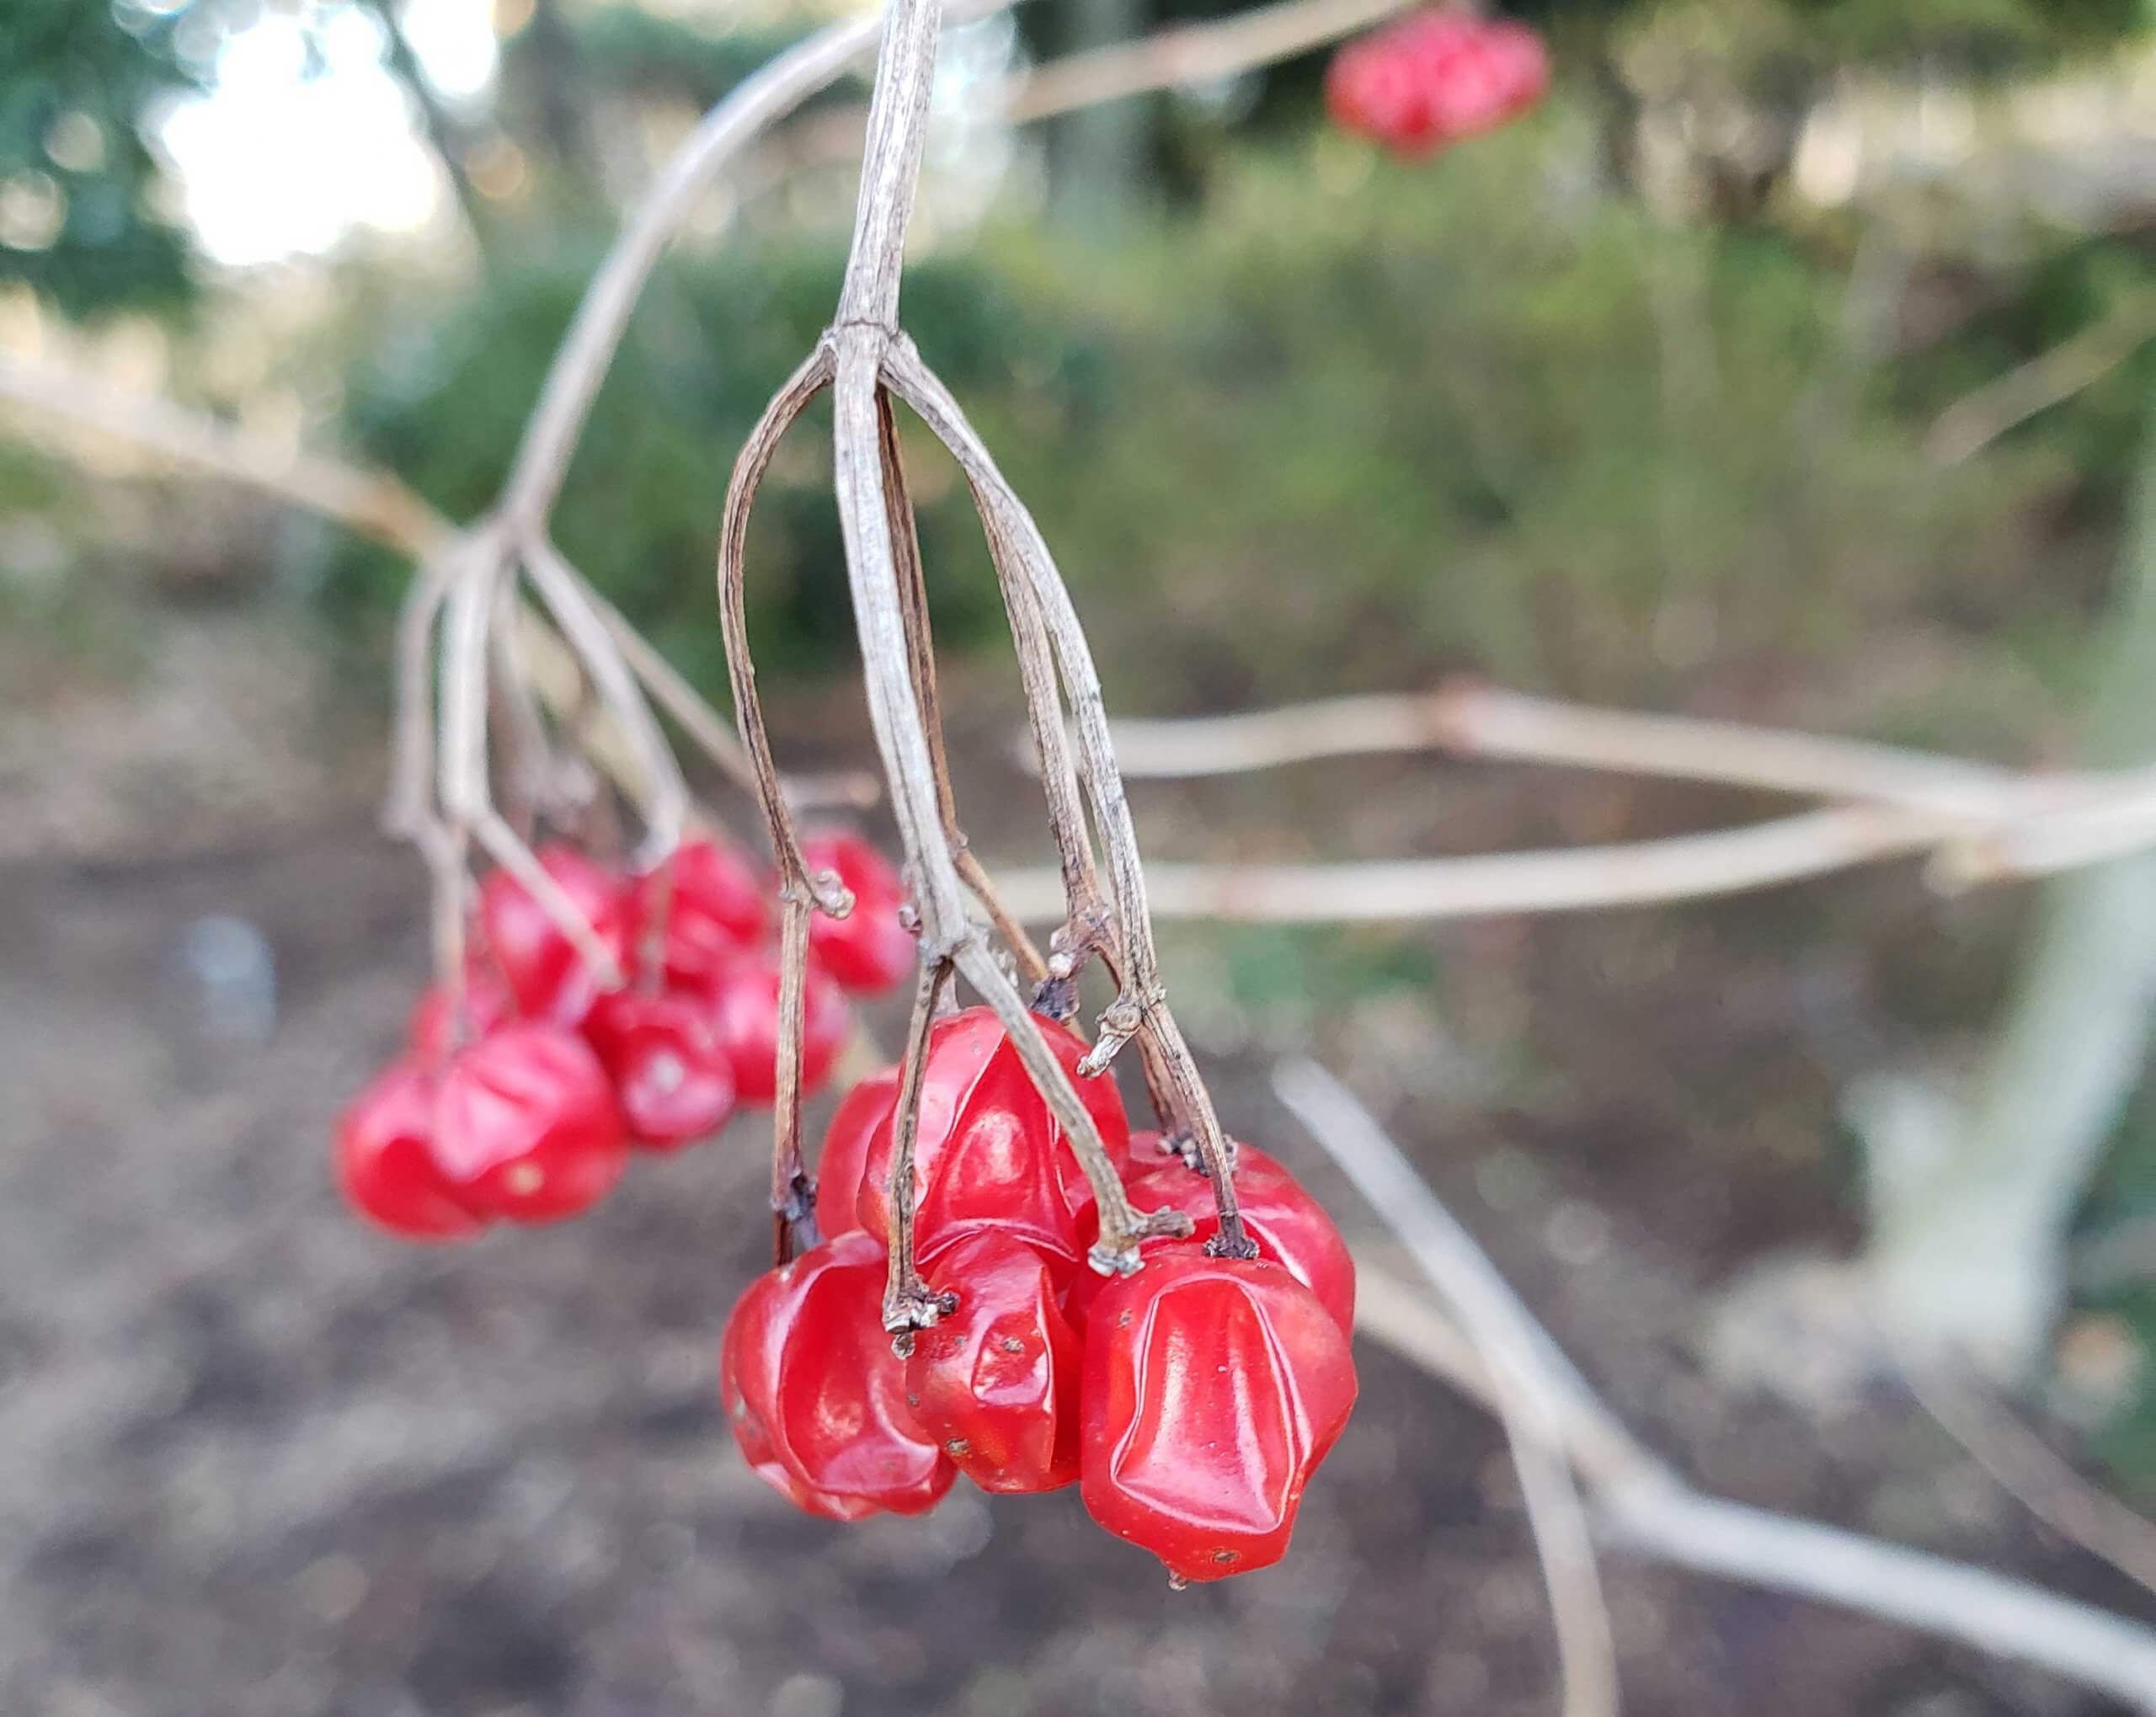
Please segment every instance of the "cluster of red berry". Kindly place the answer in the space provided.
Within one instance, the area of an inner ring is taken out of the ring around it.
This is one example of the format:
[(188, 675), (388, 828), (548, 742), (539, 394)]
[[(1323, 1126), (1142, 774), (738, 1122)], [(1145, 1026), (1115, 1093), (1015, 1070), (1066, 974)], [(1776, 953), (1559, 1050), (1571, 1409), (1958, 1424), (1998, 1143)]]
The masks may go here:
[[(492, 872), (480, 890), (459, 995), (438, 984), (423, 994), (411, 1014), (406, 1049), (349, 1105), (336, 1132), (336, 1170), (349, 1201), (364, 1215), (403, 1235), (442, 1240), (474, 1233), (494, 1219), (540, 1224), (588, 1209), (620, 1179), (632, 1147), (665, 1152), (715, 1133), (739, 1105), (771, 1102), (776, 1088), (779, 966), (772, 941), (774, 884), (740, 853), (718, 840), (696, 838), (647, 876), (627, 877), (563, 845), (542, 849), (540, 865), (584, 917), (627, 981), (606, 990), (552, 914), (508, 871)], [(813, 920), (804, 1001), (803, 1091), (827, 1078), (851, 1028), (846, 993), (884, 990), (915, 966), (915, 942), (900, 918), (903, 884), (890, 862), (859, 837), (839, 833), (803, 842), (809, 867), (834, 871), (856, 898), (850, 916)]]
[(1486, 20), (1456, 7), (1442, 7), (1417, 13), (1341, 48), (1331, 63), (1326, 79), (1326, 104), (1342, 128), (1375, 138), (1403, 156), (1421, 156), (1500, 126), (1538, 104), (1548, 89), (1550, 71), (1545, 45), (1533, 29), (1510, 20)]
[(1176, 1580), (1209, 1581), (1272, 1565), (1283, 1555), (1305, 1484), (1344, 1427), (1358, 1389), (1349, 1345), (1355, 1276), (1348, 1249), (1322, 1208), (1277, 1161), (1240, 1147), (1235, 1180), (1256, 1260), (1213, 1256), (1205, 1247), (1219, 1224), (1211, 1182), (1149, 1134), (1133, 1136), (1112, 1079), (1077, 1074), (1086, 1044), (1049, 1020), (1040, 1027), (1073, 1080), (1136, 1205), (1184, 1210), (1195, 1225), (1188, 1240), (1147, 1241), (1137, 1274), (1103, 1279), (1086, 1265), (1097, 1224), (1092, 1193), (1056, 1122), (994, 1014), (977, 1007), (935, 1023), (923, 1063), (914, 1161), (914, 1238), (921, 1277), (951, 1309), (899, 1358), (883, 1326), (898, 1070), (863, 1080), (841, 1101), (824, 1146), (817, 1209), (830, 1238), (752, 1283), (731, 1313), (722, 1352), (723, 1398), (738, 1443), (755, 1471), (803, 1510), (841, 1520), (928, 1511), (962, 1473), (991, 1492), (1039, 1492), (1079, 1482), (1085, 1506), (1100, 1525), (1157, 1554)]

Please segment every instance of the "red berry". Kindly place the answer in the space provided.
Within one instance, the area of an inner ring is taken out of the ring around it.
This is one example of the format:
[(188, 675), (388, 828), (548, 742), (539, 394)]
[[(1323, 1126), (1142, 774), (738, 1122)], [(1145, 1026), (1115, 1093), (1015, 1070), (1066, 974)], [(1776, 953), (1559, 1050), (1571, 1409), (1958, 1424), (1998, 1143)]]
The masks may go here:
[(1442, 8), (1409, 17), (1341, 49), (1328, 68), (1326, 90), (1329, 109), (1344, 128), (1375, 137), (1402, 154), (1418, 154), (1494, 129), (1534, 105), (1546, 92), (1550, 74), (1546, 50), (1536, 32), (1513, 20), (1485, 21), (1454, 8)]
[[(1353, 1332), (1356, 1270), (1346, 1244), (1324, 1209), (1283, 1165), (1252, 1146), (1238, 1145), (1234, 1182), (1246, 1234), (1258, 1245), (1258, 1256), (1280, 1264), (1314, 1293), (1345, 1332)], [(1180, 1208), (1193, 1218), (1193, 1240), (1205, 1242), (1218, 1232), (1218, 1213), (1209, 1180), (1172, 1155), (1153, 1159), (1155, 1165), (1126, 1178), (1127, 1190), (1139, 1208)], [(1141, 1138), (1133, 1138), (1134, 1165), (1146, 1157)]]
[(750, 861), (731, 845), (708, 838), (683, 841), (669, 861), (634, 884), (632, 919), (637, 929), (638, 958), (644, 957), (646, 940), (658, 929), (659, 953), (666, 976), (680, 983), (708, 980), (761, 943), (770, 920), (769, 890)]
[(1102, 1527), (1153, 1552), (1177, 1576), (1205, 1581), (1270, 1565), (1284, 1555), (1306, 1483), (1347, 1424), (1358, 1390), (1348, 1336), (1315, 1296), (1277, 1264), (1215, 1258), (1186, 1243), (1154, 1256), (1136, 1275), (1111, 1282), (1096, 1298), (1088, 1325), (1082, 1394), (1081, 1496), (1087, 1511)]
[(462, 1045), (478, 1039), (516, 1014), (516, 1001), (488, 962), (475, 957), (467, 960), (463, 984), (462, 1026), (460, 1030), (449, 988), (439, 983), (427, 986), (415, 1004), (408, 1021), (407, 1040), (411, 1054), (424, 1067), (435, 1067)]
[[(995, 1227), (1038, 1247), (1068, 1267), (1083, 1261), (1096, 1231), (1092, 1192), (1060, 1128), (1032, 1081), (1017, 1050), (991, 1010), (980, 1005), (934, 1024), (923, 1071), (915, 1156), (916, 1257), (924, 1264), (971, 1229)], [(1076, 1075), (1086, 1045), (1059, 1024), (1042, 1018), (1038, 1024), (1091, 1115), (1112, 1161), (1120, 1165), (1128, 1154), (1128, 1122), (1113, 1078)], [(894, 1146), (893, 1115), (878, 1122), (870, 1142), (856, 1211), (862, 1229), (880, 1243), (888, 1243), (888, 1198)]]
[(810, 920), (810, 946), (822, 965), (842, 988), (855, 993), (879, 993), (890, 989), (916, 968), (917, 941), (900, 921), (899, 912), (907, 898), (900, 874), (880, 851), (856, 834), (837, 833), (812, 836), (803, 842), (803, 854), (810, 871), (833, 870), (854, 898), (853, 910), (842, 920), (818, 912)]
[(707, 1136), (722, 1128), (735, 1106), (734, 1074), (707, 999), (679, 989), (651, 993), (626, 989), (599, 997), (584, 1023), (584, 1034), (611, 1079), (632, 1142), (663, 1149)]
[(434, 1104), (434, 1155), (457, 1197), (483, 1213), (526, 1223), (548, 1222), (579, 1213), (597, 1202), (620, 1177), (628, 1149), (622, 1120), (606, 1073), (590, 1048), (571, 1031), (537, 1021), (509, 1023), (450, 1059), (439, 1079)]
[[(505, 869), (490, 872), (480, 891), (479, 919), (491, 957), (520, 1010), (528, 1016), (574, 1025), (581, 1020), (598, 992), (598, 980), (567, 936), (536, 899)], [(555, 844), (538, 851), (539, 863), (586, 917), (600, 943), (621, 962), (626, 955), (627, 915), (623, 887), (614, 875), (571, 847)]]
[(1034, 1249), (991, 1229), (965, 1234), (944, 1250), (930, 1272), (930, 1286), (956, 1292), (958, 1309), (916, 1336), (905, 1370), (908, 1403), (924, 1432), (937, 1439), (959, 1471), (990, 1492), (1031, 1493), (1057, 1489), (1078, 1479), (1078, 1385), (1082, 1366), (1081, 1340), (1059, 1309), (1057, 1288), (1046, 1260)]
[[(761, 957), (743, 959), (718, 973), (708, 983), (714, 1020), (734, 1071), (738, 1097), (743, 1103), (769, 1104), (776, 1096), (780, 971), (773, 960)], [(805, 975), (801, 1077), (804, 1096), (819, 1088), (841, 1053), (851, 1029), (851, 1015), (844, 994), (812, 960)]]
[(411, 1060), (398, 1059), (384, 1070), (349, 1104), (339, 1122), (335, 1142), (335, 1169), (346, 1198), (362, 1215), (392, 1232), (415, 1239), (451, 1239), (477, 1233), (484, 1221), (450, 1182), (435, 1160), (433, 1149), (434, 1090), (431, 1079)]
[(738, 1444), (757, 1474), (803, 1511), (851, 1522), (881, 1511), (915, 1515), (931, 1508), (953, 1482), (956, 1469), (914, 1422), (905, 1402), (904, 1371), (880, 1323), (886, 1265), (882, 1250), (857, 1232), (829, 1240), (750, 1284), (728, 1318), (721, 1352), (722, 1400)]
[(871, 1138), (877, 1125), (889, 1115), (894, 1102), (898, 1086), (898, 1070), (892, 1069), (859, 1081), (841, 1100), (828, 1128), (822, 1149), (814, 1165), (817, 1179), (817, 1217), (826, 1237), (860, 1228), (856, 1208)]

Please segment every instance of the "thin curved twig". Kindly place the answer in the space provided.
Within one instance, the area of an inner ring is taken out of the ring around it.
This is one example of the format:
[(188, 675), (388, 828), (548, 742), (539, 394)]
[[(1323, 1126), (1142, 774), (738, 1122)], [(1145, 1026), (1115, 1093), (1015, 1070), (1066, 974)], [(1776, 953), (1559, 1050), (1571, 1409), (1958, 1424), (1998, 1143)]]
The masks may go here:
[[(1502, 1293), (1513, 1311), (1499, 1320), (1511, 1363), (1529, 1371), (1588, 1491), (1597, 1527), (1609, 1546), (1700, 1571), (1832, 1604), (2043, 1669), (2156, 1712), (2156, 1634), (2137, 1624), (2002, 1575), (1839, 1529), (1703, 1495), (1691, 1489), (1639, 1444), (1588, 1386), (1463, 1228), (1426, 1234), (1417, 1260), (1441, 1277), (1452, 1304)], [(1380, 1270), (1358, 1261), (1358, 1327), (1493, 1410), (1497, 1398), (1487, 1361), (1442, 1313)], [(1275, 1070), (1275, 1090), (1331, 1157), (1341, 1164), (1401, 1159), (1398, 1149), (1348, 1091), (1315, 1063), (1294, 1060)], [(1377, 1208), (1390, 1224), (1392, 1205)]]

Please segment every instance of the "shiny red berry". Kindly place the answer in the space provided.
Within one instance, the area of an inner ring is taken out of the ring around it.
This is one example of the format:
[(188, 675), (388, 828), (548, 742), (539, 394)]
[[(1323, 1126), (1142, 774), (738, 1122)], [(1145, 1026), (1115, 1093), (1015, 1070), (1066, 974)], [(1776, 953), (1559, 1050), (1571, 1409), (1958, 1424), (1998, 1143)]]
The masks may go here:
[(632, 917), (636, 928), (637, 958), (645, 959), (654, 936), (665, 974), (676, 982), (707, 981), (761, 943), (771, 920), (771, 893), (755, 866), (738, 849), (720, 840), (699, 838), (682, 842), (669, 861), (635, 882)]
[(755, 1472), (798, 1506), (809, 1512), (851, 1522), (879, 1512), (917, 1515), (932, 1507), (953, 1483), (956, 1470), (936, 1442), (916, 1426), (905, 1404), (904, 1371), (880, 1323), (886, 1265), (881, 1248), (856, 1232), (829, 1240), (753, 1282), (737, 1302), (726, 1326), (721, 1356), (722, 1403), (738, 1444)]
[[(745, 1104), (769, 1104), (776, 1096), (780, 972), (772, 959), (760, 956), (739, 960), (710, 978), (707, 990), (719, 1035), (734, 1069), (738, 1098)], [(844, 994), (812, 959), (807, 969), (803, 993), (803, 1035), (801, 1069), (803, 1095), (819, 1089), (843, 1049), (851, 1029), (851, 1013)]]
[[(505, 869), (490, 872), (480, 891), (478, 914), (487, 953), (524, 1015), (572, 1025), (580, 1021), (598, 992), (598, 980), (568, 938), (534, 896)], [(624, 886), (615, 875), (573, 848), (556, 844), (539, 850), (539, 863), (586, 918), (600, 941), (620, 963), (627, 957), (627, 909)]]
[[(924, 1264), (970, 1229), (991, 1227), (1038, 1247), (1067, 1269), (1082, 1262), (1097, 1230), (1092, 1192), (1064, 1134), (993, 1011), (981, 1005), (934, 1024), (923, 1071), (915, 1156), (916, 1257)], [(1080, 1078), (1075, 1070), (1087, 1046), (1064, 1026), (1042, 1018), (1039, 1027), (1091, 1112), (1112, 1161), (1120, 1165), (1128, 1156), (1128, 1124), (1118, 1092), (1111, 1077)], [(863, 1229), (881, 1243), (888, 1242), (888, 1197), (894, 1152), (894, 1117), (885, 1117), (872, 1136), (856, 1211)]]
[[(1279, 1263), (1314, 1293), (1345, 1332), (1353, 1330), (1356, 1270), (1347, 1245), (1326, 1211), (1284, 1166), (1262, 1151), (1246, 1144), (1237, 1146), (1234, 1183), (1246, 1231), (1258, 1247), (1258, 1256)], [(1130, 1198), (1141, 1210), (1162, 1208), (1182, 1210), (1194, 1220), (1193, 1240), (1203, 1243), (1218, 1233), (1218, 1213), (1209, 1179), (1189, 1168), (1176, 1155), (1155, 1156), (1145, 1149), (1147, 1138), (1133, 1138), (1133, 1165), (1152, 1157), (1155, 1165), (1125, 1177)]]
[(1036, 1250), (993, 1229), (965, 1234), (943, 1250), (928, 1272), (929, 1286), (956, 1293), (957, 1309), (916, 1336), (905, 1369), (908, 1403), (923, 1431), (937, 1440), (959, 1471), (990, 1492), (1029, 1493), (1058, 1489), (1079, 1477), (1078, 1387), (1083, 1362), (1080, 1338), (1059, 1310), (1058, 1289), (1047, 1261)]
[(436, 1084), (433, 1116), (434, 1156), (457, 1197), (478, 1211), (523, 1223), (543, 1223), (579, 1213), (599, 1201), (620, 1176), (626, 1164), (628, 1142), (611, 1085), (593, 1050), (570, 1030), (542, 1022), (515, 1021), (502, 1026), (447, 1061)]
[(384, 1070), (348, 1105), (338, 1124), (334, 1165), (347, 1201), (361, 1214), (383, 1228), (409, 1239), (435, 1240), (456, 1238), (478, 1232), (485, 1220), (445, 1176), (434, 1154), (435, 1095), (431, 1076), (411, 1060), (398, 1059)]
[(1358, 1387), (1348, 1336), (1315, 1296), (1278, 1264), (1214, 1258), (1187, 1242), (1153, 1255), (1136, 1275), (1112, 1282), (1095, 1299), (1087, 1328), (1081, 1417), (1081, 1496), (1091, 1516), (1107, 1530), (1148, 1549), (1181, 1579), (1207, 1581), (1269, 1565), (1284, 1555), (1307, 1481), (1347, 1424)]
[(841, 986), (857, 994), (886, 992), (916, 968), (918, 942), (900, 921), (900, 909), (908, 898), (899, 872), (878, 849), (856, 834), (837, 833), (812, 836), (803, 841), (803, 854), (810, 871), (834, 871), (855, 898), (852, 910), (844, 920), (819, 913), (810, 920), (810, 946), (819, 962)]
[(736, 1106), (734, 1069), (708, 998), (679, 988), (649, 994), (632, 988), (600, 996), (584, 1022), (584, 1033), (611, 1081), (632, 1143), (664, 1150), (711, 1135), (723, 1126)]
[(817, 1182), (817, 1218), (825, 1237), (860, 1228), (856, 1208), (872, 1134), (878, 1124), (889, 1115), (896, 1100), (898, 1070), (892, 1069), (859, 1081), (841, 1101), (826, 1132), (823, 1147), (814, 1165)]

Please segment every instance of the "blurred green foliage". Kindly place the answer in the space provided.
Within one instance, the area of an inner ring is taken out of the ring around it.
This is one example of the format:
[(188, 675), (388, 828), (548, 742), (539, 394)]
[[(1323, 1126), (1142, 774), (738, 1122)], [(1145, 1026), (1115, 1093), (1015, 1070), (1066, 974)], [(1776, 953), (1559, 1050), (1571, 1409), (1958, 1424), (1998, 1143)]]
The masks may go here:
[[(1946, 400), (2101, 314), (2147, 272), (2103, 243), (2070, 249), (1991, 296), (1961, 334), (1906, 362), (1873, 368), (1848, 354), (1841, 333), (1846, 258), (1779, 233), (1671, 229), (1569, 174), (1578, 152), (1554, 117), (1415, 168), (1391, 165), (1329, 136), (1245, 160), (1221, 181), (1203, 221), (1137, 227), (1112, 248), (1013, 225), (909, 273), (905, 314), (1027, 497), (1103, 640), (1104, 670), (1145, 708), (1198, 708), (1354, 684), (1418, 683), (1453, 667), (1582, 696), (1657, 700), (1703, 663), (1833, 661), (1885, 620), (1996, 629), (2031, 646), (2076, 637), (2100, 590), (2026, 579), (2032, 506), (2065, 496), (2100, 528), (2124, 470), (2113, 440), (2138, 384), (2125, 372), (1963, 469), (1936, 472), (1920, 453), (1920, 429)], [(662, 270), (597, 407), (557, 516), (562, 546), (708, 686), (722, 684), (709, 591), (712, 550), (730, 457), (771, 389), (813, 342), (836, 296), (837, 250), (764, 243)], [(396, 305), (348, 380), (348, 420), (362, 447), (459, 516), (491, 500), (599, 247), (508, 254), (483, 287), (430, 315)], [(851, 640), (824, 441), (805, 424), (785, 450), (760, 504), (752, 561), (752, 621), (776, 670), (843, 664)], [(945, 643), (963, 647), (1001, 623), (977, 530), (945, 457), (915, 436), (932, 591)], [(347, 602), (384, 589), (348, 556), (332, 588)]]
[(0, 9), (0, 282), (21, 281), (69, 315), (84, 317), (125, 309), (173, 309), (191, 295), (186, 237), (156, 207), (158, 168), (137, 126), (154, 103), (186, 82), (170, 51), (171, 19), (147, 10), (120, 13), (104, 0), (8, 0)]

